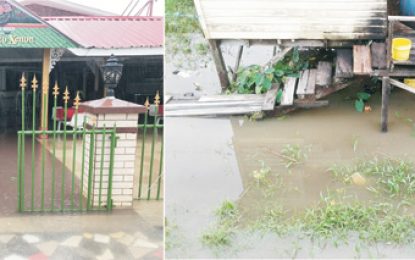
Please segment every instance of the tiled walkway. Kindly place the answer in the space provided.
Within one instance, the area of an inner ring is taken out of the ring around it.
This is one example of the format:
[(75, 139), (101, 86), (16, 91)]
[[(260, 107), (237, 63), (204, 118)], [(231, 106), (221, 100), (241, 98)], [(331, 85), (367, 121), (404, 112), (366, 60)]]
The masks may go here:
[(54, 259), (58, 260), (65, 259), (127, 259), (163, 259), (162, 202), (136, 202), (133, 210), (118, 210), (111, 214), (81, 215), (28, 215), (0, 218), (0, 259), (12, 260), (17, 259)]

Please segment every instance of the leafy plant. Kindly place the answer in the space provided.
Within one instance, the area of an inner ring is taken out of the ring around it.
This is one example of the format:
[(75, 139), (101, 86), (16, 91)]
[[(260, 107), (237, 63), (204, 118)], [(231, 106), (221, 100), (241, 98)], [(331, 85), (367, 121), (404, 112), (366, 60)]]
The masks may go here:
[(357, 95), (357, 97), (355, 101), (355, 107), (356, 111), (361, 112), (363, 112), (364, 111), (365, 103), (366, 102), (370, 99), (371, 95), (369, 93), (363, 92), (358, 92)]
[[(300, 71), (309, 68), (309, 63), (306, 59), (301, 59), (299, 50), (296, 47), (292, 52), (291, 56), (289, 55), (279, 62), (272, 66), (264, 67), (257, 65), (252, 65), (247, 67), (241, 68), (237, 71), (237, 80), (231, 84), (231, 93), (236, 92), (240, 94), (259, 94), (264, 93), (270, 89), (274, 83), (283, 83), (286, 77), (294, 77), (298, 78), (300, 75)], [(281, 89), (277, 96), (277, 101), (280, 101), (282, 95), (282, 91)]]

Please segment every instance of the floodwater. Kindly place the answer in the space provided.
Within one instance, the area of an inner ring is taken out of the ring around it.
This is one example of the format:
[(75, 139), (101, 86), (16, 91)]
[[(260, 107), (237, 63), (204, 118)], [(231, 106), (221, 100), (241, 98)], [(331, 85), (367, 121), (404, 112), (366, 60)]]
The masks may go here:
[[(273, 234), (260, 235), (243, 228), (260, 217), (266, 207), (280, 204), (293, 215), (318, 204), (321, 195), (329, 191), (342, 189), (346, 195), (351, 195), (361, 201), (378, 200), (365, 186), (347, 185), (335, 180), (327, 170), (334, 164), (351, 164), (361, 159), (386, 156), (411, 160), (415, 157), (415, 146), (414, 125), (407, 119), (415, 119), (414, 95), (395, 89), (391, 95), (389, 133), (380, 133), (380, 90), (369, 101), (372, 111), (367, 113), (359, 113), (354, 110), (353, 99), (363, 86), (353, 86), (329, 97), (329, 107), (310, 110), (301, 110), (280, 118), (270, 118), (253, 122), (244, 116), (209, 118), (184, 117), (180, 118), (166, 118), (166, 163), (167, 167), (166, 182), (166, 218), (168, 223), (167, 250), (166, 256), (171, 258), (214, 257), (360, 257), (413, 257), (414, 248), (410, 246), (395, 247), (391, 245), (379, 244), (365, 247), (358, 239), (351, 237), (348, 244), (341, 244), (337, 247), (329, 243), (322, 246), (296, 234), (281, 238)], [(219, 93), (220, 88), (212, 61), (195, 68), (185, 68), (186, 73), (180, 74), (181, 69), (168, 57), (166, 68), (165, 93), (172, 96), (192, 92), (195, 96)], [(241, 211), (241, 224), (232, 240), (232, 245), (221, 249), (211, 249), (201, 243), (202, 234), (215, 223), (214, 213), (224, 200), (234, 201)], [(297, 145), (308, 150), (308, 158), (301, 164), (287, 169), (279, 154), (285, 145)], [(264, 166), (270, 168), (272, 174), (279, 177), (280, 184), (268, 192), (258, 187), (252, 173)], [(272, 48), (254, 47), (244, 53), (243, 64), (264, 64), (272, 53)], [(228, 45), (225, 49), (225, 61), (233, 67), (237, 47)]]

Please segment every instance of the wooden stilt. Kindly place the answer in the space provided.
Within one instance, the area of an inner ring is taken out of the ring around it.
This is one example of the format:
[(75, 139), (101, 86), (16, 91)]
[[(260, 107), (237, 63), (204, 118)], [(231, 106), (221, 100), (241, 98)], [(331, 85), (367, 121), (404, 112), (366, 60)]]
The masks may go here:
[(233, 71), (232, 80), (233, 82), (236, 81), (237, 77), (237, 74), (240, 64), (243, 52), (243, 45), (240, 45), (238, 49), (237, 57)]
[(389, 103), (390, 87), (389, 78), (387, 77), (383, 77), (382, 80), (382, 99), (381, 118), (381, 131), (383, 132), (387, 132), (388, 130), (388, 109)]
[(42, 88), (41, 109), (41, 120), (40, 129), (43, 130), (48, 130), (48, 119), (49, 113), (48, 114), (49, 85), (50, 63), (50, 49), (44, 49), (43, 57), (42, 74)]
[(228, 77), (226, 68), (222, 53), (220, 49), (220, 41), (218, 40), (209, 40), (209, 43), (211, 50), (212, 55), (216, 68), (219, 78), (222, 91), (226, 90), (230, 84), (229, 78)]

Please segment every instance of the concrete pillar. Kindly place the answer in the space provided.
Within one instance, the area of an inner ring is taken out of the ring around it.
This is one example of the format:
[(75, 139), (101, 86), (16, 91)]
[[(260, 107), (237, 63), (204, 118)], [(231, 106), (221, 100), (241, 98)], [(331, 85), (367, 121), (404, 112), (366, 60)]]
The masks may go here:
[[(112, 199), (114, 207), (131, 207), (133, 200), (133, 194), (135, 167), (137, 143), (137, 127), (139, 114), (145, 112), (145, 107), (132, 103), (111, 97), (101, 99), (82, 103), (80, 106), (85, 112), (87, 117), (87, 128), (91, 129), (94, 125), (96, 129), (111, 129), (116, 125), (117, 144), (114, 151), (114, 160), (112, 190)], [(103, 183), (101, 191), (102, 195), (101, 199), (106, 206), (106, 195), (108, 191), (108, 183), (110, 152), (110, 135), (97, 134), (95, 138), (93, 165), (93, 176), (92, 189), (93, 205), (97, 207), (99, 198), (100, 170), (101, 163), (103, 166)], [(89, 168), (90, 139), (87, 137), (86, 148), (86, 161), (85, 165)], [(86, 197), (88, 190), (88, 171), (86, 170), (84, 181), (85, 184), (83, 193)], [(105, 138), (104, 156), (102, 158), (102, 138)]]

